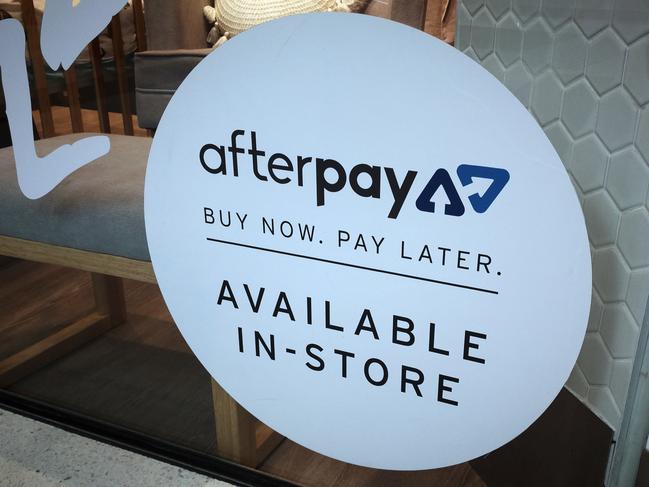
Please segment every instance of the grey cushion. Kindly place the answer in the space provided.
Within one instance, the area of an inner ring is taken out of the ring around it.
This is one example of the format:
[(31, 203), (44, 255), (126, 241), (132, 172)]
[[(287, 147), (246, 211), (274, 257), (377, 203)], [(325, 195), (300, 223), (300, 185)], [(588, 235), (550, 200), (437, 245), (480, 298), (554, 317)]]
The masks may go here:
[[(46, 196), (36, 200), (27, 199), (18, 188), (12, 147), (0, 149), (0, 235), (146, 261), (150, 260), (145, 234), (143, 204), (144, 176), (151, 142), (149, 138), (116, 135), (110, 135), (111, 149), (107, 155), (81, 168), (69, 176)], [(37, 142), (37, 151), (41, 157), (64, 143), (69, 143), (90, 134), (74, 134), (45, 139)]]
[(136, 53), (135, 60), (136, 107), (140, 128), (155, 129), (169, 101), (182, 82), (195, 66), (213, 50), (206, 48), (202, 49), (162, 51), (148, 51)]

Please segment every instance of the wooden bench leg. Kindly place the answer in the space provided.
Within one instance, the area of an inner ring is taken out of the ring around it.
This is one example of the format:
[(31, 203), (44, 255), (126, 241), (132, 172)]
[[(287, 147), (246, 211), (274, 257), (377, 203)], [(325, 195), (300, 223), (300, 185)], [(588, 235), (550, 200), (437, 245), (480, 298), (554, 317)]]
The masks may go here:
[(94, 294), (96, 310), (101, 314), (108, 316), (110, 321), (113, 326), (123, 323), (126, 319), (126, 306), (122, 279), (117, 277), (109, 276), (103, 274), (91, 273), (92, 283)]
[(99, 274), (91, 274), (96, 306), (92, 312), (64, 328), (20, 351), (0, 361), (0, 387), (6, 387), (78, 348), (87, 342), (99, 336), (115, 326), (125, 321), (126, 315), (123, 288), (121, 279)]
[(259, 421), (240, 405), (220, 387), (218, 383), (212, 380), (212, 388), (217, 440), (217, 455), (221, 457), (249, 467), (256, 467), (263, 462), (268, 455), (279, 445), (284, 438), (264, 424)]

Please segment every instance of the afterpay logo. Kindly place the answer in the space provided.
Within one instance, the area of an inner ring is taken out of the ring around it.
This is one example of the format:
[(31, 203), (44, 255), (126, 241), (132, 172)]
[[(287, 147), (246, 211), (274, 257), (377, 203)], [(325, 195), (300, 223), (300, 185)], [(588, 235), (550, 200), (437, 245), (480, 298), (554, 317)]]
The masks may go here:
[[(305, 186), (305, 173), (309, 172), (309, 165), (314, 166), (316, 206), (325, 206), (327, 195), (341, 191), (348, 185), (358, 197), (381, 199), (387, 182), (392, 204), (387, 218), (396, 219), (409, 196), (419, 176), (418, 171), (408, 170), (403, 177), (397, 175), (394, 168), (364, 163), (354, 165), (348, 172), (341, 163), (333, 159), (321, 157), (298, 155), (292, 157), (280, 152), (269, 154), (258, 146), (257, 133), (250, 130), (248, 146), (239, 145), (238, 138), (246, 135), (246, 130), (233, 130), (228, 146), (209, 143), (202, 146), (199, 152), (199, 159), (203, 168), (210, 174), (239, 176), (240, 166), (245, 164), (259, 181), (266, 182), (272, 181), (280, 185), (295, 184), (300, 187)], [(477, 165), (462, 164), (457, 167), (457, 176), (462, 187), (470, 186), (477, 177), (491, 182), (482, 195), (478, 192), (468, 195), (468, 202), (463, 200), (449, 172), (443, 168), (438, 168), (433, 174), (415, 199), (415, 207), (422, 212), (437, 213), (457, 217), (464, 215), (468, 205), (477, 213), (486, 213), (509, 181), (509, 172), (501, 168)], [(432, 200), (443, 198), (444, 193), (447, 203), (439, 206)]]

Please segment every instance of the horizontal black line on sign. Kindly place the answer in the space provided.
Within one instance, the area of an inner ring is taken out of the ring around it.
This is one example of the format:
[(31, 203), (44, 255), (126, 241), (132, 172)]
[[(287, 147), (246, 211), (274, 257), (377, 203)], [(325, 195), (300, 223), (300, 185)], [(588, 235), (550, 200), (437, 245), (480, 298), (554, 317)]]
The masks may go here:
[(343, 262), (306, 255), (299, 254), (241, 243), (207, 237), (208, 241), (255, 250), (315, 261), (352, 268), (416, 280), (447, 286), (454, 287), (479, 292), (498, 295), (498, 291), (490, 289), (483, 288), (447, 281), (439, 280), (381, 269)]

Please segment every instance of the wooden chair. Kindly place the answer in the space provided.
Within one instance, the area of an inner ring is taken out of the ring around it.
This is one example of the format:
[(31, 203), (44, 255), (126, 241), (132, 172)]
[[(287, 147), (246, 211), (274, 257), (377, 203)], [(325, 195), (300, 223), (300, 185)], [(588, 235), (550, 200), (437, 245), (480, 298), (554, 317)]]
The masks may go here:
[[(91, 273), (96, 307), (91, 313), (57, 332), (0, 361), (0, 387), (6, 387), (78, 348), (126, 320), (126, 312), (122, 278), (152, 283), (156, 282), (151, 263), (147, 260), (121, 256), (116, 252), (81, 249), (69, 245), (53, 244), (33, 234), (27, 240), (14, 232), (3, 233), (0, 224), (0, 255), (73, 268)], [(282, 437), (258, 421), (228, 395), (216, 382), (212, 381), (212, 392), (216, 425), (217, 455), (254, 468), (282, 441)], [(49, 139), (56, 133), (33, 3), (29, 0), (21, 0), (21, 7), (34, 81), (43, 138), (38, 144), (48, 150), (69, 140), (64, 138)], [(124, 134), (133, 135), (132, 107), (130, 103), (128, 82), (124, 70), (125, 61), (120, 20), (116, 15), (110, 23)], [(92, 66), (100, 130), (108, 135), (111, 131), (106, 103), (106, 92), (101, 68), (99, 42), (96, 38), (88, 46)], [(72, 130), (77, 133), (83, 132), (84, 126), (74, 64), (64, 73)], [(38, 203), (21, 199), (15, 183), (13, 170), (6, 169), (14, 163), (12, 150), (0, 149), (0, 177), (8, 180), (0, 182), (6, 195), (13, 192), (16, 205), (47, 204), (49, 194)], [(144, 19), (141, 0), (133, 0), (134, 15), (138, 50), (146, 50)], [(143, 200), (143, 186), (135, 190), (142, 193), (134, 195), (135, 199)], [(142, 141), (135, 144), (140, 151), (148, 139), (134, 138)], [(136, 162), (146, 166), (146, 154)], [(69, 178), (83, 176), (83, 168)], [(110, 136), (121, 137), (120, 143), (133, 143), (122, 136)], [(88, 165), (100, 167), (100, 160)], [(109, 167), (115, 173), (118, 167)], [(103, 159), (112, 157), (110, 153)]]
[[(108, 251), (83, 249), (46, 241), (33, 234), (28, 238), (14, 234), (3, 234), (0, 223), (0, 255), (69, 267), (91, 273), (95, 299), (95, 309), (87, 316), (0, 362), (0, 387), (5, 387), (72, 351), (125, 321), (126, 315), (122, 278), (151, 283), (156, 283), (151, 263), (144, 258), (124, 257)], [(216, 425), (217, 455), (248, 466), (256, 466), (282, 441), (282, 437), (258, 421), (227, 394), (216, 382), (212, 381), (212, 393)], [(43, 138), (41, 148), (63, 143), (69, 140), (48, 139), (54, 135), (54, 122), (32, 0), (21, 0), (21, 7), (33, 75)], [(116, 15), (110, 24), (117, 74), (117, 82), (124, 133), (131, 136), (134, 132), (130, 102), (128, 81), (124, 71), (125, 61), (120, 20)], [(101, 56), (98, 39), (94, 39), (88, 46), (92, 67), (99, 125), (102, 132), (108, 134), (111, 130), (106, 103), (106, 89), (100, 61)], [(78, 134), (85, 131), (74, 65), (64, 73), (72, 130)], [(420, 28), (423, 26), (425, 0), (392, 0), (392, 18)], [(138, 52), (146, 50), (145, 24), (141, 0), (133, 0)], [(3, 165), (13, 164), (11, 152), (3, 148), (0, 152), (0, 179)], [(116, 138), (114, 142), (127, 144), (129, 140)], [(20, 199), (17, 204), (31, 204)], [(139, 160), (138, 164), (145, 165), (146, 161)]]

